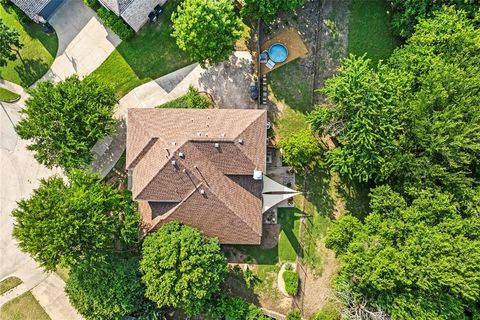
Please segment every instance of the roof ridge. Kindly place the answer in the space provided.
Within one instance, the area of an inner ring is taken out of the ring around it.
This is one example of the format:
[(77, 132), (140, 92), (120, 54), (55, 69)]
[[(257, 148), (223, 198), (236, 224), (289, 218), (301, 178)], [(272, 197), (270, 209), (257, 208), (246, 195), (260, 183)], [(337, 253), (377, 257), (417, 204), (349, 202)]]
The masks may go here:
[[(253, 229), (250, 225), (243, 217), (238, 215), (236, 212), (235, 208), (232, 208), (229, 203), (225, 202), (216, 192), (209, 187), (208, 189), (228, 208), (231, 212), (246, 224), (247, 224), (252, 231), (257, 234), (261, 235), (261, 230), (260, 233)], [(216, 168), (217, 166), (209, 159), (208, 159), (202, 151), (198, 149), (198, 147), (193, 144), (194, 147), (205, 160), (205, 162), (208, 162), (212, 167)], [(221, 176), (228, 181), (230, 181), (235, 184), (224, 172), (221, 172)], [(253, 195), (252, 195), (247, 191), (242, 188), (240, 190), (249, 196), (254, 197)], [(201, 177), (200, 181), (202, 181), (204, 177)]]
[[(249, 129), (250, 129), (253, 124), (257, 121), (259, 121), (260, 117), (257, 117), (237, 135), (237, 138)], [(253, 159), (242, 150), (242, 149), (235, 145), (236, 148), (243, 154), (255, 165), (255, 159)]]

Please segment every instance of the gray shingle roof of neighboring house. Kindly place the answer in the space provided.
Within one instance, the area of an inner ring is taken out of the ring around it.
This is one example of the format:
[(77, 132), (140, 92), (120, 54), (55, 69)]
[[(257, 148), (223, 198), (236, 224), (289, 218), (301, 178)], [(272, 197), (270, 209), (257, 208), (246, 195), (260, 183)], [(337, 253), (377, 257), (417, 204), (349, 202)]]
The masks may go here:
[(12, 0), (12, 2), (29, 16), (30, 18), (35, 20), (35, 18), (38, 14), (51, 0)]
[(142, 26), (148, 21), (148, 14), (153, 10), (156, 5), (163, 5), (167, 0), (99, 0), (103, 5), (111, 10), (124, 19), (135, 31), (139, 31)]

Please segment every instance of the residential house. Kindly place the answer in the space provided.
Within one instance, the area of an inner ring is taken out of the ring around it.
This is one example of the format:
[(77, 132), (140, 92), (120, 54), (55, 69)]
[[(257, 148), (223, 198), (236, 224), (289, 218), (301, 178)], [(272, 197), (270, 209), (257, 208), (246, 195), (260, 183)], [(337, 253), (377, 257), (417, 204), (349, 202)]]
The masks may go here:
[(58, 7), (62, 4), (64, 0), (11, 0), (14, 4), (22, 10), (28, 16), (33, 20), (37, 22), (44, 20), (48, 21)]
[(129, 184), (134, 198), (139, 204), (144, 234), (154, 231), (164, 223), (175, 220), (200, 229), (205, 235), (218, 238), (221, 244), (259, 244), (262, 236), (262, 215), (278, 203), (296, 194), (293, 190), (284, 187), (265, 176), (266, 164), (266, 133), (267, 115), (265, 110), (214, 109), (129, 109), (127, 119), (127, 147), (126, 166), (129, 172)]
[(120, 17), (137, 32), (138, 32), (143, 25), (149, 20), (148, 16), (150, 12), (154, 11), (155, 6), (160, 5), (162, 6), (167, 0), (98, 0), (102, 5), (113, 12)]

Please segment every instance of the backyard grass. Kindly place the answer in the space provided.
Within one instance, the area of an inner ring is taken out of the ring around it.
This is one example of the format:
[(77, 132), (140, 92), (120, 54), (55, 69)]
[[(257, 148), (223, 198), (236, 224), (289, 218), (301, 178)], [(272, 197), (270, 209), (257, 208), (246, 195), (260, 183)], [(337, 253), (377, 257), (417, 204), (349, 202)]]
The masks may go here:
[(176, 45), (175, 40), (171, 35), (172, 29), (170, 18), (180, 0), (173, 0), (167, 2), (164, 8), (164, 13), (157, 23), (153, 24), (148, 24), (130, 40), (122, 42), (99, 67), (91, 74), (100, 80), (112, 86), (114, 89), (118, 98), (120, 98), (134, 88), (142, 84), (172, 72), (188, 65), (192, 63), (191, 59)]
[(7, 102), (11, 102), (16, 100), (20, 98), (20, 95), (3, 88), (0, 88), (0, 101)]
[(69, 268), (65, 267), (57, 267), (57, 270), (56, 268), (55, 272), (65, 283), (69, 278)]
[(312, 86), (306, 77), (303, 69), (300, 63), (300, 59), (297, 59), (279, 68), (272, 71), (267, 75), (271, 90), (275, 96), (276, 100), (281, 102), (289, 106), (296, 111), (304, 113), (310, 112), (312, 108), (312, 101), (313, 95)]
[(28, 319), (37, 320), (52, 320), (34, 297), (31, 292), (26, 292), (20, 296), (8, 302), (1, 307), (0, 312), (0, 320), (24, 320)]
[(238, 245), (234, 247), (256, 261), (258, 265), (274, 265), (280, 262), (287, 262), (285, 261), (295, 262), (297, 255), (299, 243), (299, 230), (301, 213), (295, 208), (278, 208), (278, 212), (277, 216), (278, 222), (281, 226), (278, 244), (269, 250), (257, 245)]
[(0, 78), (16, 83), (25, 87), (28, 87), (44, 75), (50, 67), (56, 55), (58, 46), (58, 40), (55, 33), (49, 36), (44, 33), (41, 25), (31, 22), (25, 24), (20, 22), (15, 12), (3, 3), (0, 7), (0, 19), (9, 27), (18, 31), (20, 35), (20, 41), (25, 46), (19, 51), (23, 61), (23, 64), (20, 58), (14, 61), (9, 61), (6, 66), (0, 67)]
[(0, 282), (0, 295), (1, 295), (10, 290), (14, 288), (22, 283), (22, 280), (16, 277), (8, 277)]
[(388, 58), (395, 48), (400, 45), (400, 40), (393, 35), (390, 22), (390, 17), (388, 13), (389, 8), (387, 0), (351, 0), (350, 13), (348, 52), (358, 55), (362, 55), (366, 53), (367, 57), (371, 59), (376, 64), (379, 60)]

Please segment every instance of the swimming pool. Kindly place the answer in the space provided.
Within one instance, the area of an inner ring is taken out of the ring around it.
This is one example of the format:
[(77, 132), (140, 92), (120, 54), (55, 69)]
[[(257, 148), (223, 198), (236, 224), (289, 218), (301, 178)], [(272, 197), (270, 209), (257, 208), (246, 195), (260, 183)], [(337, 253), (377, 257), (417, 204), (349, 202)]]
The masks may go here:
[(278, 63), (284, 62), (287, 59), (288, 55), (288, 50), (284, 44), (280, 43), (275, 43), (270, 47), (268, 51), (269, 57), (273, 62)]

